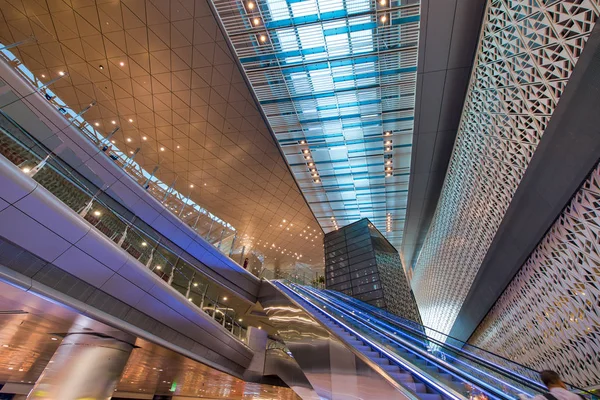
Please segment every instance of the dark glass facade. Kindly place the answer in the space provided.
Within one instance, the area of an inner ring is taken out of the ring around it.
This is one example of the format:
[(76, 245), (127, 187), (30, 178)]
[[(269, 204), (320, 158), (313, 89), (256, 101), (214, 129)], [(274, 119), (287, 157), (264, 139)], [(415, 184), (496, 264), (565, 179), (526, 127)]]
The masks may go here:
[(421, 320), (414, 297), (403, 270), (398, 252), (376, 228), (366, 218), (327, 234), (324, 239), (325, 253), (326, 289), (336, 290), (405, 318), (421, 323)]

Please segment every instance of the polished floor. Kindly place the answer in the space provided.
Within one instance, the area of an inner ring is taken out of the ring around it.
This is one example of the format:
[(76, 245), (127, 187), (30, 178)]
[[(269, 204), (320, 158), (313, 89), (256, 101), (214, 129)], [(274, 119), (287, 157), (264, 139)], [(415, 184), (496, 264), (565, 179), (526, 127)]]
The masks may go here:
[[(0, 282), (0, 382), (34, 384), (47, 366), (63, 335), (74, 326), (80, 326), (81, 330), (97, 329), (99, 324), (104, 329), (111, 329), (88, 319), (83, 319), (75, 312), (62, 306)], [(259, 400), (275, 399), (290, 400), (299, 398), (291, 389), (274, 386), (249, 383), (199, 363), (144, 340), (137, 339), (135, 343), (138, 348), (133, 350), (117, 388), (115, 395), (137, 393), (144, 395), (157, 394), (183, 396), (214, 399), (255, 399)]]

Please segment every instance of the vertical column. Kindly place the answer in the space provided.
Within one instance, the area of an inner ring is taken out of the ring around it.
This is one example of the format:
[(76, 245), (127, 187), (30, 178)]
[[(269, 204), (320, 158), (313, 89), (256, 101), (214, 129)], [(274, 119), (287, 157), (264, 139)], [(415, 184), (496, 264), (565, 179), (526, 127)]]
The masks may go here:
[(59, 399), (63, 400), (96, 399), (110, 399), (126, 364), (133, 347), (133, 340), (121, 340), (101, 334), (84, 332), (86, 333), (70, 333), (65, 337), (49, 363), (27, 398), (28, 400), (39, 399)]
[(267, 332), (255, 327), (248, 327), (247, 334), (247, 342), (249, 347), (254, 351), (254, 355), (248, 368), (244, 373), (244, 380), (257, 381), (263, 376), (264, 372), (265, 361), (267, 342)]

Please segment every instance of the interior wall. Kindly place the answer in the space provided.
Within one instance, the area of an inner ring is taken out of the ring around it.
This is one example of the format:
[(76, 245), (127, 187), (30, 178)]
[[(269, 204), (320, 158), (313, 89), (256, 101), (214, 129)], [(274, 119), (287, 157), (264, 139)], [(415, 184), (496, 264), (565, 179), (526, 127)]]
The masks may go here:
[(469, 342), (537, 370), (548, 369), (556, 370), (570, 383), (583, 387), (600, 384), (600, 281), (600, 167), (599, 163), (537, 247), (472, 336)]

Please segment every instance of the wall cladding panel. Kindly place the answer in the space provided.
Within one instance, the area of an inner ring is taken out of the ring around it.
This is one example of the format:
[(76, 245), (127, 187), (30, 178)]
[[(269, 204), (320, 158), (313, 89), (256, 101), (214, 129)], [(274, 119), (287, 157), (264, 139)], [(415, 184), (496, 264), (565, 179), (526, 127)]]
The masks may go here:
[(556, 370), (571, 383), (584, 387), (598, 384), (600, 380), (600, 282), (600, 163), (588, 178), (543, 239), (470, 339), (470, 343), (538, 370), (548, 368)]
[(583, 0), (535, 2), (514, 0), (491, 0), (487, 7), (477, 55), (469, 86), (458, 135), (436, 212), (414, 271), (412, 284), (421, 313), (424, 325), (449, 333), (480, 266), (557, 104), (599, 14), (598, 0)]

